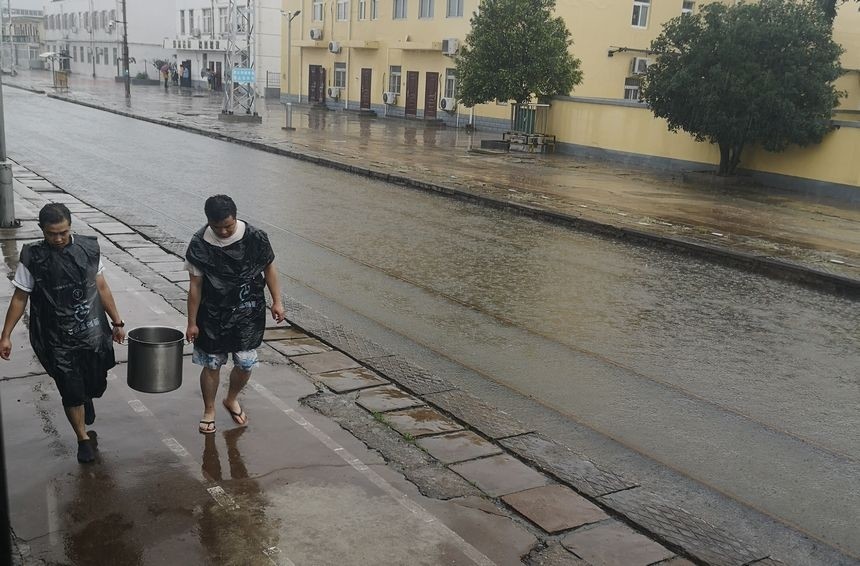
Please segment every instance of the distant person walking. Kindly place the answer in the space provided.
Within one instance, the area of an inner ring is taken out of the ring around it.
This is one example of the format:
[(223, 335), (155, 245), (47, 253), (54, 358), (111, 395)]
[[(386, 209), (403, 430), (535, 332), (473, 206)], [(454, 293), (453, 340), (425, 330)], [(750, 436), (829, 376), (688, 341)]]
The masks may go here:
[(264, 288), (268, 288), (272, 298), (271, 315), (276, 322), (284, 321), (284, 312), (272, 248), (266, 233), (237, 218), (236, 204), (228, 195), (215, 195), (207, 199), (204, 206), (207, 222), (192, 238), (186, 253), (186, 267), (190, 274), (186, 338), (194, 343), (192, 362), (202, 366), (200, 382), (204, 408), (198, 431), (207, 435), (215, 432), (215, 400), (220, 379), (220, 370), (230, 354), (233, 361), (228, 392), (222, 403), (236, 425), (243, 426), (248, 423), (248, 416), (238, 402), (238, 396), (250, 378), (252, 370), (258, 363), (256, 348), (260, 346), (265, 328), (266, 308)]
[(44, 240), (24, 245), (13, 283), (16, 288), (8, 308), (0, 340), (0, 357), (9, 361), (12, 348), (11, 335), (30, 301), (29, 336), (34, 352), (48, 375), (53, 378), (59, 391), (66, 415), (77, 437), (78, 443), (77, 460), (82, 463), (94, 462), (94, 431), (89, 434), (85, 428), (96, 420), (92, 399), (101, 397), (107, 386), (107, 371), (116, 365), (112, 340), (120, 344), (125, 340), (124, 322), (120, 316), (108, 283), (104, 278), (99, 246), (96, 237), (71, 234), (71, 213), (64, 204), (54, 203), (44, 206), (38, 214)]

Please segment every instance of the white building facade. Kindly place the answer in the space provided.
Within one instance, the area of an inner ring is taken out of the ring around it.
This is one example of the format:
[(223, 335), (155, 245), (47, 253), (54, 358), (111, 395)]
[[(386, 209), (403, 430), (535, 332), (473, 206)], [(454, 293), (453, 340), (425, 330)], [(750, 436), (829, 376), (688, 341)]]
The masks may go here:
[[(190, 66), (191, 81), (195, 87), (210, 88), (207, 78), (209, 70), (215, 77), (214, 82), (216, 87), (223, 81), (226, 58), (229, 2), (225, 0), (175, 0), (174, 28), (170, 38), (164, 42), (164, 47), (172, 51), (177, 56), (173, 61), (178, 65)], [(237, 3), (246, 14), (248, 9), (253, 14), (254, 30), (254, 47), (258, 94), (264, 95), (268, 84), (272, 96), (279, 97), (279, 86), (281, 47), (280, 38), (281, 25), (280, 0), (242, 0)], [(237, 34), (241, 40), (246, 30), (242, 22), (237, 22)]]
[[(44, 41), (46, 50), (68, 55), (67, 68), (73, 73), (108, 78), (122, 76), (122, 0), (55, 0), (45, 3), (44, 18)], [(174, 34), (174, 22), (171, 16), (175, 11), (176, 0), (127, 0), (129, 58), (134, 60), (129, 65), (131, 77), (142, 73), (157, 79), (159, 74), (153, 63), (157, 60), (168, 60), (175, 52), (164, 49), (164, 40)]]

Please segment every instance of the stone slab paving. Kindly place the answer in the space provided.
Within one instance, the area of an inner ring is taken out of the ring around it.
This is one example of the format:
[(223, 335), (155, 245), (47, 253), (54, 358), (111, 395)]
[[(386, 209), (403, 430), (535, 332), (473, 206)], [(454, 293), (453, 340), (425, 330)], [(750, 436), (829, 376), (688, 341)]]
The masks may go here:
[(532, 431), (509, 415), (495, 407), (491, 406), (474, 396), (461, 390), (452, 390), (424, 396), (426, 400), (466, 423), (491, 439), (498, 439), (527, 433)]
[(548, 533), (552, 534), (609, 519), (608, 515), (601, 509), (566, 486), (558, 485), (550, 485), (503, 496), (503, 501)]
[(48, 181), (43, 179), (31, 179), (22, 181), (24, 185), (36, 191), (47, 190), (52, 190), (58, 192), (63, 192), (63, 191)]
[(163, 276), (170, 281), (175, 283), (186, 282), (190, 281), (190, 273), (187, 271), (171, 271), (169, 272), (164, 272)]
[(419, 407), (386, 413), (385, 418), (387, 423), (398, 432), (405, 436), (419, 437), (464, 430), (460, 424), (446, 417), (434, 409), (427, 407)]
[(676, 556), (673, 552), (615, 520), (611, 520), (581, 529), (562, 538), (562, 544), (568, 549), (594, 566), (646, 566)]
[(267, 341), (288, 340), (295, 339), (305, 339), (310, 337), (306, 333), (292, 326), (281, 326), (283, 327), (265, 328), (263, 340)]
[[(158, 247), (143, 247), (141, 248), (129, 248), (127, 251), (134, 257), (143, 261), (149, 260), (149, 263), (153, 261), (149, 258), (160, 258), (161, 261), (177, 257), (169, 253)], [(120, 247), (126, 247), (124, 244)]]
[(513, 493), (546, 485), (550, 482), (548, 478), (509, 455), (503, 454), (448, 466), (449, 468), (467, 480), (492, 497), (499, 497)]
[[(389, 382), (366, 368), (357, 368), (353, 369), (348, 369), (332, 372), (317, 374), (316, 378), (324, 384), (328, 388), (337, 393), (343, 393), (388, 384)], [(283, 342), (269, 342), (274, 347)]]
[(309, 373), (314, 374), (360, 367), (360, 364), (348, 356), (338, 351), (315, 354), (309, 354), (292, 357), (291, 360), (303, 368)]
[(397, 356), (369, 359), (366, 364), (393, 381), (398, 383), (418, 395), (425, 395), (455, 389), (454, 385), (442, 378), (433, 374), (428, 371)]
[(135, 233), (136, 234), (121, 234), (113, 235), (109, 236), (109, 239), (114, 242), (120, 244), (124, 247), (128, 243), (136, 242), (147, 243), (155, 245), (152, 241), (147, 239), (139, 234)]
[(579, 492), (592, 497), (597, 497), (611, 493), (636, 487), (636, 483), (599, 468), (586, 458), (557, 443), (538, 434), (534, 433), (501, 440), (502, 446), (534, 465), (573, 487)]
[(442, 463), (449, 464), (503, 453), (500, 448), (471, 431), (466, 430), (447, 434), (417, 440), (417, 444)]
[(379, 387), (362, 390), (356, 400), (357, 404), (372, 412), (381, 412), (394, 411), (407, 408), (420, 406), (424, 404), (422, 400), (412, 396), (393, 385), (385, 385)]
[[(669, 561), (660, 562), (658, 566), (696, 566), (693, 562), (681, 557), (677, 556), (668, 560)], [(761, 564), (761, 562), (757, 562), (754, 564)]]
[[(58, 193), (50, 195), (49, 196), (48, 200), (52, 202), (65, 204), (68, 206), (71, 204), (83, 204), (81, 200), (68, 193)], [(89, 207), (94, 212), (98, 212), (95, 208)], [(17, 179), (21, 177), (16, 176)]]
[(390, 355), (390, 353), (381, 346), (369, 340), (358, 334), (345, 329), (340, 325), (307, 306), (292, 298), (286, 298), (285, 303), (286, 310), (290, 315), (290, 319), (298, 326), (337, 348), (347, 353), (354, 358), (361, 361), (368, 359)]
[(76, 214), (80, 214), (90, 212), (96, 212), (96, 210), (88, 205), (79, 202), (77, 203), (70, 202), (68, 203), (62, 203), (68, 208), (70, 212)]
[(269, 345), (276, 350), (287, 356), (296, 356), (306, 354), (314, 354), (332, 351), (331, 347), (313, 338), (299, 338), (290, 340), (274, 340), (268, 341)]
[(656, 494), (640, 488), (636, 488), (611, 494), (597, 499), (603, 504), (626, 517), (632, 522), (657, 535), (667, 542), (682, 548), (690, 555), (714, 566), (739, 566), (768, 557), (768, 553), (762, 552), (738, 540), (730, 534), (677, 507)]
[(117, 222), (109, 222), (105, 223), (90, 223), (90, 227), (105, 235), (122, 234), (130, 234), (134, 233), (134, 230), (124, 224)]

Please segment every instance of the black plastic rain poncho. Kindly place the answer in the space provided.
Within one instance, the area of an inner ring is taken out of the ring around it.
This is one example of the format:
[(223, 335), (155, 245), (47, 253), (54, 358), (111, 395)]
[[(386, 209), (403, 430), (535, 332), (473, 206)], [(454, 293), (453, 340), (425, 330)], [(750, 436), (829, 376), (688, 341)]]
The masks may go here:
[(111, 330), (96, 285), (100, 254), (99, 246), (95, 237), (76, 235), (71, 243), (60, 249), (54, 248), (45, 241), (25, 245), (21, 253), (21, 261), (31, 273), (36, 283), (30, 297), (30, 317), (29, 332), (31, 344), (40, 362), (48, 374), (56, 378), (73, 375), (80, 371), (92, 371), (92, 367), (83, 368), (76, 364), (76, 352), (87, 350), (95, 352), (98, 358), (98, 369), (106, 371), (115, 366), (115, 361)]
[(226, 247), (220, 247), (207, 243), (204, 239), (205, 226), (193, 236), (186, 253), (186, 259), (204, 273), (201, 300), (196, 321), (199, 331), (195, 345), (206, 353), (229, 353), (259, 348), (265, 330), (266, 308), (264, 292), (265, 282), (262, 272), (274, 259), (274, 253), (265, 232), (246, 224), (246, 230), (242, 239)]

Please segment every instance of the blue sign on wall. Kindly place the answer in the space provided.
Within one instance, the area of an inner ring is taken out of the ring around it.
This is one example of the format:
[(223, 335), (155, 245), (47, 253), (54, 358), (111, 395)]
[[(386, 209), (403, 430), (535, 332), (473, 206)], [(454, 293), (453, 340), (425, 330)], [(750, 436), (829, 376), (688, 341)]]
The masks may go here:
[(232, 78), (234, 83), (252, 83), (256, 82), (255, 70), (252, 68), (235, 67), (232, 71)]

